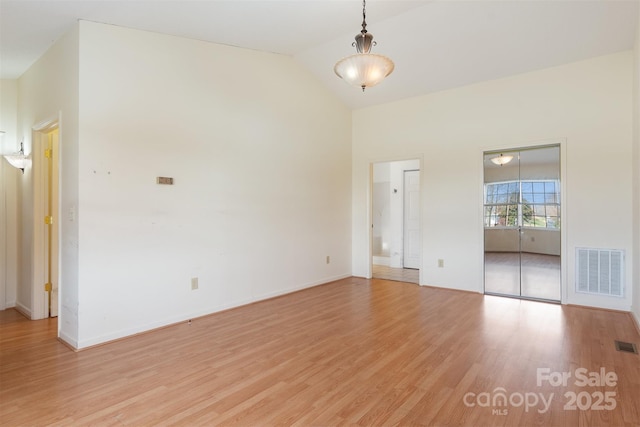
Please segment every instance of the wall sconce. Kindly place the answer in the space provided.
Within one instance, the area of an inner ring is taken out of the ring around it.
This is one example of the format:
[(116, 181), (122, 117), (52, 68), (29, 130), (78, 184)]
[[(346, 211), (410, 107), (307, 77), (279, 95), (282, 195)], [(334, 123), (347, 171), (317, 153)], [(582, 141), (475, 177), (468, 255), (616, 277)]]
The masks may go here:
[(24, 175), (24, 168), (30, 165), (30, 160), (26, 154), (25, 156), (23, 145), (23, 141), (20, 144), (20, 149), (17, 153), (9, 155), (4, 155), (5, 158), (12, 166), (21, 170)]

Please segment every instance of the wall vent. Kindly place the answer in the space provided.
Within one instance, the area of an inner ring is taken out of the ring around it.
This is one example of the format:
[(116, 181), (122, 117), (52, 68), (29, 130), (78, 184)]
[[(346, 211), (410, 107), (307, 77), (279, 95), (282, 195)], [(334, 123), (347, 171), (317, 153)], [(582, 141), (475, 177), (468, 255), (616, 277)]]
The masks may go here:
[(587, 248), (576, 248), (576, 292), (621, 297), (624, 295), (623, 283), (624, 275), (624, 251), (618, 250)]

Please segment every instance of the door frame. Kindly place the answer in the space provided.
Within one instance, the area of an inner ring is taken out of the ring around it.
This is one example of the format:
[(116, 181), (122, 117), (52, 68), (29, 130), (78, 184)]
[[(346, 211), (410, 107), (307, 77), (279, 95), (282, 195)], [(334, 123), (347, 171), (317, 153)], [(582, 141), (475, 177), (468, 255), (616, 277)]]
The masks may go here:
[[(407, 173), (410, 172), (417, 172), (419, 179), (419, 184), (418, 193), (422, 192), (421, 191), (421, 184), (420, 186), (421, 173), (420, 169), (404, 169), (403, 172), (403, 208), (402, 229), (403, 249), (402, 264), (403, 268), (415, 268), (413, 267), (406, 267), (407, 251), (406, 252), (407, 244)], [(419, 229), (422, 234), (422, 224), (421, 217), (422, 211), (421, 206), (421, 202), (420, 200), (419, 211)], [(422, 252), (421, 248), (418, 262), (418, 269), (420, 269), (420, 264)], [(420, 242), (420, 248), (422, 247), (422, 242)]]
[[(47, 196), (47, 163), (43, 152), (48, 145), (49, 138), (48, 134), (58, 128), (58, 134), (59, 145), (62, 141), (62, 130), (60, 116), (57, 115), (32, 126), (32, 161), (33, 183), (33, 238), (32, 293), (32, 319), (40, 319), (48, 317), (48, 293), (44, 290), (44, 286), (47, 281), (47, 248), (45, 236), (46, 230), (44, 219), (48, 209)], [(56, 245), (51, 248), (58, 254), (57, 259), (58, 307), (60, 307), (61, 284), (60, 279), (61, 275), (60, 262), (60, 238)], [(58, 190), (57, 211), (53, 212), (54, 220), (53, 227), (57, 227), (59, 237), (60, 229), (60, 205), (59, 201), (60, 187), (58, 183)], [(58, 154), (58, 172), (54, 180), (60, 183), (60, 157)]]
[[(567, 216), (566, 197), (566, 166), (567, 138), (553, 138), (551, 139), (539, 140), (520, 143), (515, 143), (486, 147), (481, 149), (479, 155), (479, 194), (484, 195), (484, 157), (485, 153), (506, 151), (520, 151), (530, 149), (543, 148), (546, 146), (559, 146), (560, 156), (560, 180), (561, 198), (560, 221), (561, 225), (560, 234), (560, 261), (561, 265), (560, 272), (560, 304), (567, 304), (568, 285), (567, 274), (568, 255), (567, 246), (567, 231), (566, 220)], [(480, 258), (482, 275), (481, 286), (481, 293), (484, 294), (485, 290), (485, 269), (484, 250), (485, 246), (484, 221), (484, 196), (481, 195), (478, 209), (479, 221), (479, 233), (481, 244), (481, 254)]]
[[(367, 279), (373, 278), (373, 180), (374, 164), (399, 162), (406, 161), (418, 161), (420, 174), (420, 226), (422, 236), (423, 234), (423, 223), (422, 219), (424, 210), (424, 194), (425, 184), (424, 186), (425, 174), (423, 173), (424, 167), (424, 155), (421, 154), (412, 156), (390, 157), (369, 160), (368, 174), (367, 203), (367, 223), (368, 230), (367, 234), (368, 244)], [(423, 269), (421, 264), (419, 271), (419, 285), (423, 286)], [(420, 259), (422, 260), (424, 252), (423, 241), (421, 241), (420, 250)]]

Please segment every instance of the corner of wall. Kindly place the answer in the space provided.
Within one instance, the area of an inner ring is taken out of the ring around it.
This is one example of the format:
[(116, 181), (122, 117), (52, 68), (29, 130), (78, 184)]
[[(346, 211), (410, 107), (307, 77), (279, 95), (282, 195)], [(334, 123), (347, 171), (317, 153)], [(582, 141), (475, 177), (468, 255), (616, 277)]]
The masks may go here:
[(633, 94), (633, 110), (632, 163), (633, 182), (632, 187), (633, 191), (632, 196), (632, 211), (633, 224), (632, 228), (633, 236), (633, 252), (632, 267), (633, 271), (632, 282), (632, 302), (631, 311), (640, 333), (640, 7), (638, 7), (634, 53)]

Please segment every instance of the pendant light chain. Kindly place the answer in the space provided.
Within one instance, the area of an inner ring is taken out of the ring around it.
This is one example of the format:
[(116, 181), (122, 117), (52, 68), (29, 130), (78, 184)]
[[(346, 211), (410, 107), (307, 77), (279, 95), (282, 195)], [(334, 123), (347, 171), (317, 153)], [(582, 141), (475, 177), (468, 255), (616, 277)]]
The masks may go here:
[(362, 34), (367, 33), (366, 26), (367, 26), (366, 19), (366, 0), (363, 0), (363, 15), (362, 30)]

